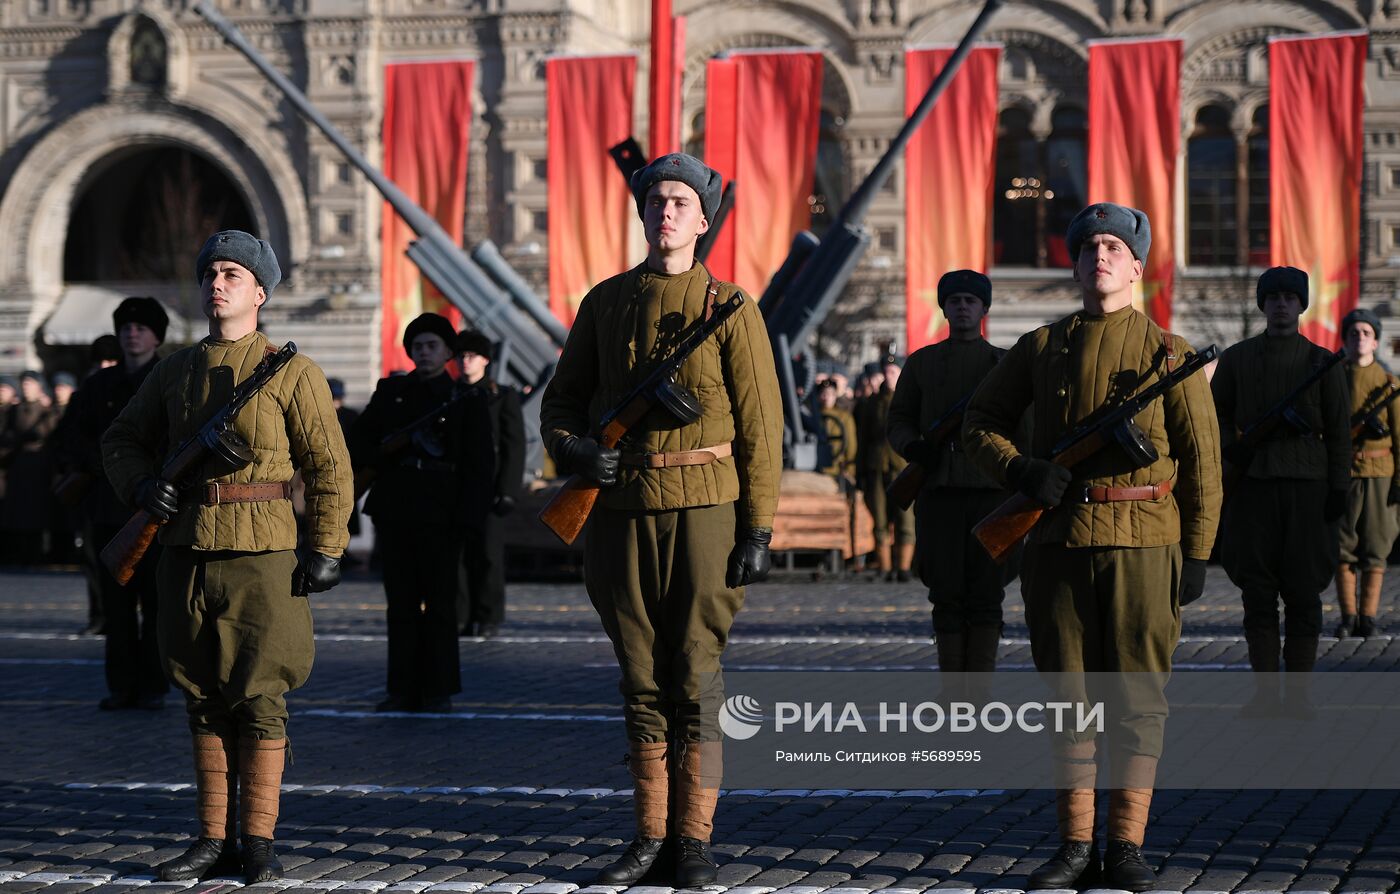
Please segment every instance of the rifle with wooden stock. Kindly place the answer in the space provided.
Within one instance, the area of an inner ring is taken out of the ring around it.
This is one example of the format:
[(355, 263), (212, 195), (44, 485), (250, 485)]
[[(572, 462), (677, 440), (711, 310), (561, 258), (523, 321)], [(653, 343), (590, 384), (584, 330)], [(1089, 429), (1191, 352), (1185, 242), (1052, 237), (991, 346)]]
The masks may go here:
[(1354, 445), (1358, 447), (1363, 440), (1386, 437), (1391, 432), (1380, 420), (1380, 415), (1387, 410), (1390, 402), (1400, 391), (1400, 384), (1392, 380), (1377, 399), (1368, 406), (1364, 406), (1351, 417), (1351, 437)]
[[(909, 510), (932, 470), (917, 461), (909, 461), (886, 489), (887, 501), (897, 506), (900, 511)], [(970, 392), (950, 408), (931, 424), (919, 437), (939, 450), (960, 432), (966, 409), (972, 397)]]
[[(1214, 344), (1201, 351), (1188, 354), (1183, 363), (1128, 400), (1102, 415), (1071, 430), (1052, 449), (1052, 462), (1070, 469), (1112, 444), (1118, 444), (1143, 467), (1157, 460), (1158, 453), (1148, 436), (1133, 420), (1154, 401), (1217, 358), (1218, 350)], [(973, 528), (973, 533), (994, 560), (1003, 561), (1013, 549), (1031, 530), (1049, 507), (1019, 492), (1014, 494)]]
[[(694, 415), (685, 422), (700, 418), (694, 395), (680, 393), (673, 378), (686, 358), (714, 334), (743, 304), (742, 294), (736, 292), (728, 301), (716, 305), (708, 319), (695, 325), (666, 358), (655, 366), (617, 405), (604, 414), (597, 426), (597, 441), (605, 448), (615, 448), (628, 431), (641, 420), (650, 409), (659, 403), (678, 416), (688, 416), (686, 401)], [(538, 514), (538, 518), (566, 545), (572, 544), (581, 531), (589, 516), (600, 492), (598, 485), (578, 475), (571, 475)]]
[[(254, 460), (253, 448), (230, 426), (240, 411), (297, 353), (296, 343), (289, 341), (279, 350), (267, 353), (246, 379), (235, 388), (229, 401), (202, 426), (198, 432), (177, 447), (163, 464), (159, 477), (179, 487), (198, 483), (191, 480), (196, 473), (203, 472), (205, 478), (218, 478), (245, 467)], [(140, 508), (101, 552), (101, 561), (120, 585), (127, 584), (153, 541), (158, 529), (167, 522)]]
[[(384, 436), (379, 443), (379, 459), (393, 457), (407, 447), (413, 441), (415, 434), (430, 424), (446, 421), (446, 415), (455, 405), (468, 396), (468, 391), (458, 382), (454, 387), (455, 392), (453, 396), (428, 412)], [(355, 498), (356, 503), (372, 485), (378, 474), (376, 466), (363, 466), (355, 470), (354, 475)]]
[(1222, 458), (1227, 464), (1224, 477), (1224, 493), (1227, 500), (1247, 474), (1249, 467), (1263, 444), (1285, 430), (1298, 434), (1312, 434), (1312, 428), (1298, 411), (1295, 405), (1301, 395), (1322, 379), (1332, 368), (1346, 358), (1345, 349), (1339, 349), (1327, 357), (1308, 377), (1261, 417), (1243, 430), (1233, 443), (1222, 449)]

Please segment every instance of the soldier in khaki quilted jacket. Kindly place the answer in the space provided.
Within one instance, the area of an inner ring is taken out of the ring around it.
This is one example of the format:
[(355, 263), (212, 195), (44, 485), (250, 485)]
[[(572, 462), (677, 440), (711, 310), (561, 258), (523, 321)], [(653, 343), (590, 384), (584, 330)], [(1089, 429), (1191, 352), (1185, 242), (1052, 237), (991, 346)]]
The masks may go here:
[[(1284, 696), (1298, 708), (1306, 701), (1307, 672), (1314, 668), (1322, 625), (1321, 595), (1338, 567), (1335, 525), (1344, 513), (1352, 460), (1346, 376), (1339, 364), (1297, 398), (1294, 407), (1308, 429), (1302, 432), (1286, 427), (1260, 445), (1245, 476), (1230, 497), (1221, 528), (1221, 562), (1233, 583), (1240, 588), (1244, 612), (1243, 625), (1251, 663), (1258, 690), (1247, 711), (1264, 714), (1278, 709), (1280, 656), (1285, 669)], [(1325, 363), (1330, 353), (1299, 333), (1299, 315), (1308, 307), (1308, 275), (1295, 267), (1273, 267), (1261, 274), (1256, 291), (1257, 305), (1266, 318), (1266, 331), (1224, 351), (1211, 384), (1223, 443), (1227, 447)], [(1279, 602), (1283, 602), (1283, 642), (1280, 648)]]
[[(1147, 680), (1154, 691), (1139, 691), (1133, 709), (1108, 716), (1107, 749), (1098, 749), (1093, 735), (1057, 738), (1060, 851), (1030, 877), (1030, 888), (1073, 888), (1097, 869), (1098, 853), (1094, 841), (1094, 762), (1107, 760), (1114, 785), (1109, 797), (1104, 886), (1142, 892), (1157, 882), (1141, 853), (1168, 707), (1161, 691), (1180, 632), (1180, 606), (1200, 596), (1221, 506), (1219, 435), (1205, 376), (1193, 375), (1150, 404), (1134, 420), (1154, 447), (1157, 458), (1145, 465), (1116, 446), (1106, 447), (1070, 470), (1051, 461), (1053, 445), (1093, 413), (1118, 404), (1154, 383), (1192, 349), (1184, 340), (1165, 331), (1132, 307), (1133, 285), (1141, 280), (1150, 242), (1150, 225), (1143, 211), (1100, 202), (1085, 209), (1071, 222), (1067, 239), (1085, 309), (1024, 335), (981, 383), (967, 411), (963, 442), (982, 472), (1050, 508), (1028, 537), (1022, 581), (1033, 658), (1039, 672), (1110, 672), (1121, 685)], [(1031, 452), (1018, 450), (1013, 436), (1027, 406), (1033, 414)]]
[[(190, 880), (238, 867), (237, 828), (242, 825), (242, 869), (249, 884), (283, 875), (272, 845), (287, 741), (285, 693), (306, 682), (315, 652), (308, 595), (337, 584), (353, 493), (351, 466), (325, 376), (312, 361), (298, 354), (239, 412), (232, 427), (251, 447), (254, 461), (233, 473), (211, 466), (197, 481), (173, 483), (158, 477), (167, 451), (193, 435), (226, 401), (272, 346), (256, 328), (258, 311), (281, 277), (271, 245), (241, 231), (223, 231), (208, 239), (194, 266), (209, 327), (209, 337), (158, 362), (103, 438), (106, 473), (119, 497), (166, 522), (160, 533), (158, 640), (168, 676), (184, 692), (193, 736), (201, 835), (185, 854), (158, 867), (162, 881)], [(289, 479), (299, 468), (305, 481), (307, 540), (299, 554)]]
[[(765, 579), (781, 469), (782, 411), (772, 350), (761, 315), (751, 298), (681, 366), (676, 380), (698, 398), (700, 417), (686, 422), (655, 406), (614, 450), (600, 447), (594, 426), (705, 313), (712, 279), (694, 257), (695, 244), (720, 203), (720, 176), (692, 156), (671, 153), (637, 172), (631, 184), (650, 248), (646, 262), (598, 285), (584, 297), (541, 407), (542, 437), (558, 468), (603, 486), (585, 540), (585, 584), (618, 656), (637, 817), (637, 836), (622, 857), (598, 877), (603, 884), (635, 884), (656, 861), (668, 836), (675, 853), (677, 888), (713, 883), (717, 870), (707, 849), (721, 775), (718, 712), (724, 698), (720, 660), (732, 621), (744, 600), (744, 585)], [(721, 303), (740, 291), (732, 283), (712, 282)]]
[[(1339, 559), (1336, 574), (1336, 592), (1342, 617), (1335, 636), (1375, 636), (1382, 584), (1388, 558), (1400, 527), (1400, 396), (1400, 382), (1375, 356), (1381, 332), (1381, 322), (1374, 312), (1359, 307), (1343, 318), (1342, 327), (1348, 358), (1344, 365), (1349, 387), (1353, 419), (1363, 417), (1369, 421), (1353, 439), (1351, 477), (1345, 511), (1338, 523)], [(1358, 572), (1361, 590), (1357, 593)]]
[(992, 299), (992, 286), (987, 276), (972, 270), (952, 270), (939, 279), (936, 298), (949, 323), (949, 338), (913, 352), (899, 377), (888, 413), (888, 443), (903, 459), (920, 464), (930, 473), (914, 504), (917, 567), (932, 606), (932, 625), (941, 672), (993, 672), (1002, 628), (1002, 604), (1007, 570), (991, 559), (972, 535), (973, 527), (1007, 498), (1006, 491), (970, 461), (958, 432), (937, 447), (923, 438), (923, 433), (970, 394), (1007, 352), (984, 339), (981, 329)]

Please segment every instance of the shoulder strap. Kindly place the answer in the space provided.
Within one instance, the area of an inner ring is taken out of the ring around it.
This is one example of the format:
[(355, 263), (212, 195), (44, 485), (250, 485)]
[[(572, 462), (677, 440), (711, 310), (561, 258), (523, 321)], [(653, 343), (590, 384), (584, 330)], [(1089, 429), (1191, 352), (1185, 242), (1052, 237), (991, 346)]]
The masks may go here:
[(1162, 332), (1162, 339), (1163, 349), (1166, 360), (1166, 371), (1170, 374), (1176, 369), (1177, 356), (1174, 351), (1172, 341), (1172, 334), (1164, 329)]
[(703, 314), (703, 321), (708, 322), (714, 313), (717, 307), (719, 290), (715, 279), (712, 277), (707, 281), (706, 292), (706, 299)]

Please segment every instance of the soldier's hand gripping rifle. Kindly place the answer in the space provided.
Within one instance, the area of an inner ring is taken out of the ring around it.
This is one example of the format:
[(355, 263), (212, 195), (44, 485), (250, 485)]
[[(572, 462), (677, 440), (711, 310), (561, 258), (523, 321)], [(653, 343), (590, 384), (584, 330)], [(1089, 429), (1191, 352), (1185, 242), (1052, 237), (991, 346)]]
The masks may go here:
[[(469, 392), (458, 383), (454, 388), (455, 392), (453, 396), (428, 412), (384, 436), (379, 443), (378, 457), (381, 460), (395, 456), (412, 443), (419, 432), (425, 431), (430, 424), (446, 422), (446, 417), (453, 407), (468, 396)], [(354, 481), (356, 502), (370, 488), (377, 477), (377, 468), (373, 466), (363, 466), (355, 471)]]
[[(898, 507), (900, 511), (907, 511), (926, 482), (931, 470), (920, 462), (911, 460), (889, 485), (886, 492), (887, 500)], [(972, 397), (970, 392), (936, 420), (920, 435), (920, 439), (931, 445), (933, 450), (938, 450), (960, 434), (966, 409)]]
[[(614, 407), (604, 414), (597, 427), (597, 440), (603, 447), (611, 449), (658, 403), (686, 422), (693, 422), (700, 417), (700, 408), (694, 396), (680, 389), (674, 381), (675, 375), (687, 357), (718, 331), (725, 322), (741, 308), (744, 299), (739, 292), (727, 301), (717, 305), (708, 319), (694, 326), (689, 334), (679, 342), (667, 358), (655, 366), (640, 383)], [(537, 516), (565, 544), (572, 544), (588, 519), (600, 491), (598, 485), (578, 475), (572, 475)]]
[[(1181, 365), (1112, 410), (1071, 430), (1052, 449), (1052, 462), (1070, 469), (1112, 444), (1118, 444), (1143, 467), (1158, 459), (1157, 451), (1146, 434), (1134, 422), (1135, 417), (1159, 397), (1183, 382), (1217, 357), (1218, 350), (1214, 344), (1201, 351), (1189, 355)], [(1003, 561), (1012, 550), (1031, 530), (1049, 507), (1021, 493), (1016, 493), (980, 522), (972, 531), (994, 561)]]
[[(288, 341), (280, 350), (266, 354), (246, 379), (235, 388), (229, 401), (192, 436), (174, 450), (163, 465), (158, 477), (179, 487), (198, 483), (193, 479), (198, 473), (204, 478), (218, 478), (243, 468), (254, 460), (251, 445), (230, 427), (240, 411), (297, 353), (296, 343)], [(167, 522), (142, 509), (137, 511), (100, 553), (101, 561), (120, 584), (127, 585), (158, 531)]]
[(1261, 417), (1242, 431), (1234, 442), (1222, 450), (1222, 458), (1227, 464), (1224, 477), (1224, 493), (1227, 500), (1245, 476), (1260, 447), (1267, 441), (1283, 433), (1312, 434), (1312, 428), (1297, 410), (1296, 403), (1303, 393), (1320, 381), (1333, 367), (1346, 358), (1345, 351), (1339, 349), (1322, 362), (1308, 377)]
[(1400, 384), (1392, 379), (1383, 391), (1369, 406), (1364, 406), (1353, 415), (1351, 422), (1351, 437), (1354, 445), (1359, 446), (1363, 440), (1382, 438), (1389, 435), (1390, 431), (1380, 419), (1381, 415), (1388, 410), (1390, 402), (1400, 390)]

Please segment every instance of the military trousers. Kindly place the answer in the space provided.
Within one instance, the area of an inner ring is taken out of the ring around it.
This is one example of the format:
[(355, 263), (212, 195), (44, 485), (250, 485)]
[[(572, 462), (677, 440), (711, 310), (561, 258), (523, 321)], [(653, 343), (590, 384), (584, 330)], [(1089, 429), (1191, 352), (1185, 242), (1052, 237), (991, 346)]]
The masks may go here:
[[(1134, 754), (1160, 758), (1168, 706), (1163, 692), (1182, 625), (1178, 595), (1183, 556), (1178, 544), (1155, 547), (1067, 547), (1056, 544), (1027, 545), (1022, 570), (1023, 591), (1033, 659), (1038, 672), (1055, 675), (1072, 689), (1072, 698), (1107, 702), (1118, 707), (1105, 713), (1110, 760), (1114, 767), (1126, 767)], [(1069, 741), (1090, 741), (1094, 732), (1066, 734)], [(1094, 687), (1106, 687), (1112, 691), (1092, 691)]]
[(1361, 569), (1384, 569), (1400, 528), (1400, 507), (1388, 504), (1388, 499), (1392, 478), (1353, 478), (1349, 485), (1346, 511), (1337, 523), (1337, 533), (1340, 563), (1356, 566)]
[(898, 472), (868, 472), (863, 483), (863, 494), (866, 505), (873, 519), (873, 533), (877, 547), (890, 543), (890, 527), (894, 529), (893, 543), (898, 544), (910, 544), (915, 542), (915, 521), (913, 509), (902, 511), (887, 502), (886, 491)]
[(595, 509), (585, 536), (585, 581), (588, 594), (612, 643), (621, 671), (620, 689), (628, 738), (631, 742), (721, 741), (718, 713), (724, 698), (721, 658), (734, 618), (744, 601), (744, 588), (728, 588), (725, 581), (728, 558), (736, 542), (736, 504), (724, 504), (662, 512)]
[(164, 549), (158, 567), (160, 603), (158, 622), (160, 649), (169, 678), (185, 694), (191, 730), (196, 734), (259, 739), (285, 739), (288, 716), (284, 694), (303, 685), (310, 673), (315, 653), (309, 599), (292, 595), (290, 582), (297, 563), (294, 550), (262, 552), (204, 551), (172, 546)]
[(458, 626), (487, 624), (496, 625), (503, 622), (505, 614), (505, 592), (503, 518), (488, 513), (482, 522), (469, 530), (463, 549), (457, 605)]
[(388, 663), (386, 688), (389, 695), (412, 699), (437, 699), (461, 692), (457, 610), (463, 537), (462, 530), (445, 526), (387, 524), (376, 526), (387, 606)]
[[(95, 573), (101, 598), (105, 637), (104, 660), (105, 677), (109, 693), (115, 697), (132, 699), (144, 696), (162, 695), (170, 689), (161, 660), (158, 638), (158, 587), (157, 570), (162, 548), (153, 544), (136, 568), (131, 581), (125, 586), (118, 583), (99, 561)], [(99, 550), (118, 533), (119, 529), (113, 526), (92, 525), (88, 532), (99, 541)]]
[(916, 566), (922, 581), (929, 589), (934, 631), (941, 633), (960, 633), (971, 626), (1001, 626), (1004, 594), (1008, 571), (1005, 565), (995, 562), (971, 533), (974, 526), (1003, 502), (1007, 496), (1003, 492), (984, 488), (926, 488), (918, 496), (914, 505), (916, 525)]
[(1230, 498), (1222, 515), (1220, 559), (1231, 581), (1242, 590), (1245, 630), (1278, 631), (1280, 600), (1284, 605), (1286, 635), (1301, 637), (1319, 637), (1322, 624), (1321, 592), (1331, 583), (1339, 559), (1335, 528), (1324, 520), (1327, 482), (1295, 479), (1244, 479)]

